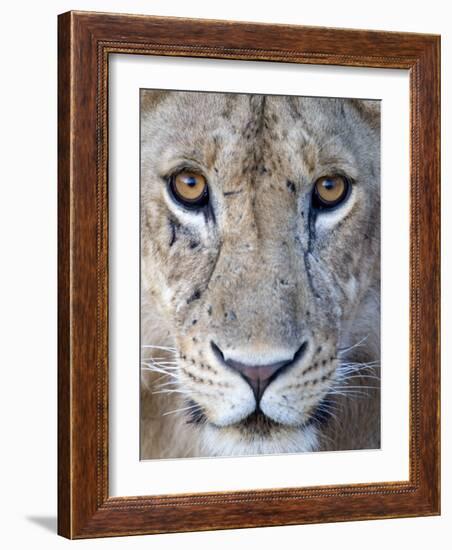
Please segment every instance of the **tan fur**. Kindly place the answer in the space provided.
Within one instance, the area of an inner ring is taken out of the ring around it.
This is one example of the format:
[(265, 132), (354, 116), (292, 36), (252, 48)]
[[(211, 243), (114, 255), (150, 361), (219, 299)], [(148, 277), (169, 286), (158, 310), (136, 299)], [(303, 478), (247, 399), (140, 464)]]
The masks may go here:
[[(350, 371), (348, 380), (343, 379), (344, 364), (379, 361), (379, 258), (380, 254), (379, 167), (379, 102), (369, 101), (185, 92), (169, 93), (142, 91), (142, 188), (141, 198), (142, 316), (142, 344), (171, 348), (175, 351), (143, 347), (141, 410), (141, 458), (230, 455), (368, 448), (380, 447), (379, 368)], [(212, 351), (211, 341), (230, 357), (254, 364), (267, 364), (292, 356), (304, 341), (307, 348), (296, 364), (272, 381), (262, 396), (261, 407), (270, 422), (252, 416), (256, 404), (250, 387), (238, 373), (225, 366)], [(179, 167), (197, 169), (209, 180), (210, 210), (202, 213), (184, 211), (169, 195), (167, 179)], [(310, 204), (313, 183), (319, 176), (343, 173), (355, 182), (350, 196), (336, 211), (313, 214)], [(309, 422), (311, 416), (331, 393), (327, 405), (336, 415), (326, 423)], [(159, 387), (177, 392), (157, 393)]]

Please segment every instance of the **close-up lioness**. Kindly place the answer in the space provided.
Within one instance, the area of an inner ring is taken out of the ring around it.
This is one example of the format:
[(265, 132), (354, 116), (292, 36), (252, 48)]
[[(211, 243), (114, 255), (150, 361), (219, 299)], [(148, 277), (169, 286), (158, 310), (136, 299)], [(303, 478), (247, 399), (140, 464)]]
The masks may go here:
[(244, 455), (329, 450), (372, 449), (380, 447), (380, 302), (380, 102), (368, 100), (317, 98), (190, 92), (143, 91), (141, 95), (141, 376), (141, 458), (161, 458)]

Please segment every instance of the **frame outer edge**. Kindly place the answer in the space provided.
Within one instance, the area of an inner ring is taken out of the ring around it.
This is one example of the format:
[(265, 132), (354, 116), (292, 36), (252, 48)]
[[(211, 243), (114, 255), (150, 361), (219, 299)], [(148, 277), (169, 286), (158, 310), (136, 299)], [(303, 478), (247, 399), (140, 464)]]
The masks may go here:
[(438, 328), (438, 375), (437, 416), (436, 420), (438, 433), (437, 451), (437, 462), (438, 466), (437, 479), (437, 513), (441, 516), (441, 222), (440, 224), (441, 216), (441, 35), (436, 38), (436, 47), (437, 57), (435, 69), (438, 79), (436, 90), (436, 98), (438, 107), (437, 120), (437, 134), (436, 138), (437, 156), (437, 172), (436, 176), (438, 181), (438, 206), (439, 210), (438, 233), (437, 239), (438, 243), (439, 255), (438, 262), (439, 266), (438, 273), (438, 291), (439, 295), (438, 300), (437, 318)]
[(58, 515), (58, 534), (72, 539), (72, 510), (71, 441), (72, 437), (70, 396), (71, 392), (71, 277), (70, 273), (71, 267), (70, 257), (71, 241), (71, 161), (72, 150), (71, 143), (72, 94), (71, 61), (72, 17), (70, 12), (58, 16)]
[[(431, 272), (431, 316), (432, 327), (431, 336), (426, 344), (431, 346), (432, 364), (433, 369), (430, 389), (432, 402), (432, 413), (428, 429), (431, 433), (433, 445), (430, 465), (426, 465), (427, 474), (430, 478), (430, 503), (432, 514), (441, 515), (441, 424), (440, 420), (441, 402), (441, 362), (440, 343), (441, 333), (440, 329), (441, 297), (441, 229), (440, 225), (441, 213), (440, 160), (441, 153), (440, 146), (440, 90), (441, 82), (440, 63), (441, 37), (434, 37), (427, 54), (428, 64), (428, 73), (427, 77), (430, 96), (424, 95), (426, 105), (425, 112), (430, 114), (426, 129), (425, 143), (431, 147), (429, 161), (425, 169), (433, 191), (432, 195), (431, 214), (438, 223), (429, 225), (429, 231), (431, 254), (430, 262), (424, 267)], [(427, 248), (428, 244), (423, 242), (423, 246)]]
[[(58, 133), (59, 158), (58, 163), (59, 216), (58, 271), (59, 293), (58, 331), (59, 463), (58, 486), (58, 533), (68, 538), (78, 538), (162, 532), (233, 528), (322, 522), (322, 512), (330, 511), (328, 502), (314, 498), (317, 514), (305, 516), (300, 501), (293, 500), (289, 516), (286, 508), (281, 515), (281, 504), (266, 498), (259, 504), (260, 499), (246, 498), (244, 503), (231, 506), (223, 503), (234, 515), (226, 518), (219, 503), (215, 504), (205, 495), (196, 502), (195, 495), (187, 497), (190, 502), (184, 507), (177, 496), (172, 504), (157, 503), (138, 509), (125, 500), (120, 508), (111, 510), (102, 489), (102, 461), (96, 472), (95, 457), (103, 456), (98, 437), (103, 410), (91, 382), (100, 376), (96, 360), (99, 342), (93, 338), (99, 314), (107, 313), (102, 305), (93, 315), (95, 301), (103, 287), (96, 278), (94, 244), (103, 241), (99, 226), (102, 215), (94, 211), (100, 200), (92, 186), (98, 177), (94, 178), (95, 154), (99, 147), (99, 123), (92, 116), (96, 109), (97, 45), (117, 32), (122, 38), (135, 37), (139, 23), (134, 26), (135, 16), (130, 16), (127, 26), (122, 15), (89, 14), (82, 12), (69, 12), (59, 16), (58, 101), (59, 128)], [(352, 513), (333, 513), (329, 521), (432, 515), (439, 514), (439, 301), (439, 221), (434, 217), (439, 211), (439, 37), (430, 35), (382, 34), (382, 58), (376, 58), (375, 65), (384, 66), (393, 48), (401, 50), (401, 57), (389, 64), (396, 69), (400, 63), (416, 62), (420, 84), (418, 99), (421, 115), (416, 121), (420, 129), (417, 153), (420, 157), (418, 182), (429, 182), (431, 194), (419, 204), (419, 227), (421, 251), (421, 307), (425, 308), (424, 322), (432, 324), (421, 344), (422, 373), (420, 377), (424, 404), (432, 401), (431, 416), (422, 415), (420, 423), (420, 485), (414, 493), (396, 490), (373, 495), (374, 509), (369, 515), (360, 507), (368, 503), (364, 495), (348, 500), (345, 506), (355, 506)], [(197, 57), (218, 57), (236, 57), (222, 50), (215, 33), (206, 37), (209, 53), (191, 35), (186, 37), (187, 51), (179, 54)], [(171, 43), (166, 43), (165, 25), (178, 19), (150, 17), (144, 33), (140, 19), (141, 42), (147, 44), (147, 32), (154, 28), (164, 42), (162, 55), (175, 55)], [(190, 20), (190, 25), (211, 31), (227, 22), (216, 23), (206, 20)], [(325, 63), (359, 65), (355, 58), (340, 58), (328, 52)], [(244, 24), (238, 22), (241, 38), (246, 47), (255, 43)], [(381, 34), (352, 30), (354, 37), (365, 36), (366, 48)], [(258, 517), (243, 521), (242, 514), (251, 500)], [(244, 50), (243, 59), (252, 58), (261, 48), (261, 36), (255, 49)], [(295, 50), (304, 51), (308, 39), (303, 35)], [(318, 39), (322, 29), (309, 28), (309, 33)], [(304, 64), (316, 55), (306, 53)], [(272, 51), (269, 60), (278, 61)], [(400, 38), (400, 46), (392, 46)]]
[[(413, 219), (417, 221), (411, 228), (411, 239), (417, 242), (416, 247), (418, 257), (414, 261), (419, 267), (419, 278), (412, 281), (411, 292), (418, 294), (418, 319), (419, 327), (416, 331), (418, 338), (416, 342), (410, 342), (418, 349), (412, 359), (418, 366), (417, 379), (415, 383), (418, 409), (415, 415), (417, 421), (414, 429), (417, 441), (415, 452), (418, 454), (416, 480), (419, 487), (421, 503), (426, 515), (440, 515), (440, 222), (440, 72), (439, 68), (440, 54), (440, 37), (433, 35), (413, 68), (417, 84), (412, 91), (414, 102), (415, 145), (417, 150), (415, 167), (416, 173), (415, 180), (412, 184), (412, 199), (414, 203)], [(423, 413), (429, 407), (429, 414)]]

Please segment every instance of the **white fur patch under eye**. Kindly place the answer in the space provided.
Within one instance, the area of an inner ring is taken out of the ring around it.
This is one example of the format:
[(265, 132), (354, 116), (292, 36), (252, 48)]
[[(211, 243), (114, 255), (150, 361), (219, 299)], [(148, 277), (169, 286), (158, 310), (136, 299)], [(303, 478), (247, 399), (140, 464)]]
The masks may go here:
[(178, 219), (182, 224), (187, 226), (196, 227), (199, 235), (204, 240), (208, 235), (207, 226), (205, 218), (201, 210), (196, 210), (190, 211), (182, 207), (184, 206), (178, 206), (175, 201), (170, 198), (167, 191), (165, 191), (165, 199), (168, 207), (171, 211)]
[(317, 230), (328, 230), (332, 228), (339, 222), (349, 214), (355, 204), (357, 192), (353, 189), (348, 199), (344, 201), (341, 205), (331, 210), (326, 209), (319, 212), (317, 216), (315, 225)]

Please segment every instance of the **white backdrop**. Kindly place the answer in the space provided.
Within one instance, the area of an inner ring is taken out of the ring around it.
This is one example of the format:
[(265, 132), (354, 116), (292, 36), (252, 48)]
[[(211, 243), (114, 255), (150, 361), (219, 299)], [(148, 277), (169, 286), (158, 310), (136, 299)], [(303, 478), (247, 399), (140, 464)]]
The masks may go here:
[[(110, 494), (116, 496), (226, 490), (239, 490), (404, 480), (408, 479), (409, 343), (409, 202), (393, 200), (394, 181), (401, 196), (409, 197), (409, 76), (406, 70), (347, 68), (223, 60), (166, 58), (120, 54), (113, 56), (109, 63), (110, 79), (109, 193), (110, 213), (110, 330), (110, 410), (114, 412), (109, 426), (110, 444)], [(381, 99), (381, 215), (382, 219), (381, 260), (381, 398), (381, 449), (377, 451), (364, 450), (334, 453), (311, 453), (248, 457), (138, 461), (139, 431), (139, 255), (139, 88), (192, 89), (326, 96), (334, 90), (334, 96)]]
[[(445, 97), (450, 96), (452, 68), (452, 35), (446, 1), (434, 0), (427, 3), (414, 0), (408, 3), (381, 0), (373, 6), (358, 0), (299, 2), (284, 0), (272, 2), (233, 0), (217, 2), (170, 0), (50, 1), (38, 4), (19, 1), (2, 5), (2, 85), (0, 89), (1, 182), (0, 219), (1, 250), (0, 319), (2, 379), (0, 386), (0, 402), (2, 445), (0, 477), (2, 546), (13, 549), (28, 546), (52, 549), (76, 544), (88, 548), (116, 547), (169, 549), (179, 545), (189, 549), (262, 547), (267, 548), (284, 545), (325, 548), (375, 549), (400, 544), (416, 549), (449, 547), (452, 521), (451, 468), (450, 418), (451, 406), (447, 397), (452, 390), (452, 373), (448, 366), (451, 360), (451, 296), (450, 285), (443, 285), (443, 309), (443, 513), (442, 517), (230, 531), (102, 540), (71, 543), (55, 536), (56, 494), (56, 19), (57, 13), (72, 9), (80, 9), (287, 23), (439, 33), (443, 34), (443, 140), (443, 181), (447, 183), (452, 177), (450, 161), (444, 152), (451, 150), (451, 108)], [(443, 281), (451, 279), (452, 187), (443, 185)]]

